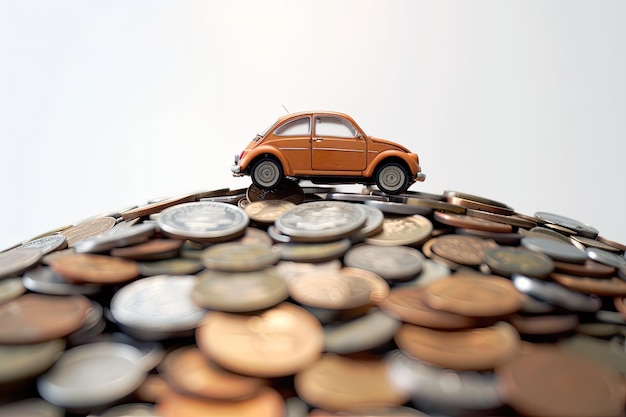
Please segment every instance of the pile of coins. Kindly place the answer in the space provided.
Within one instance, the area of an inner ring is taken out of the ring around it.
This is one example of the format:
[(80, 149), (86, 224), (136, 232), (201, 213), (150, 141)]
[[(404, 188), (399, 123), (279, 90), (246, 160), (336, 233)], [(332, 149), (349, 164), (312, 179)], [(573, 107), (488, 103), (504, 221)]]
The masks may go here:
[(625, 245), (602, 237), (593, 227), (562, 215), (543, 212), (525, 215), (500, 202), (461, 192), (385, 194), (371, 188), (349, 194), (330, 187), (303, 186), (287, 179), (274, 190), (249, 189), (205, 191), (156, 201), (51, 231), (0, 254), (0, 416), (156, 416), (165, 417), (226, 416), (624, 416), (626, 405), (626, 270)]

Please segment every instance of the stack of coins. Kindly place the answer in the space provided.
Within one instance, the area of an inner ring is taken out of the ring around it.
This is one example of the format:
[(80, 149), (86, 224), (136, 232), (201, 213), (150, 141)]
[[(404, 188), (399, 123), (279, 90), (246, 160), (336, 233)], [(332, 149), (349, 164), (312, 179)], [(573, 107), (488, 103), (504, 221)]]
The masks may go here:
[(0, 253), (0, 416), (252, 416), (623, 416), (626, 409), (626, 246), (604, 237), (592, 226), (556, 213), (522, 214), (502, 202), (461, 192), (385, 194), (369, 187), (355, 193), (339, 192), (331, 187), (306, 187), (287, 180), (275, 189), (219, 189), (162, 199), (51, 231)]

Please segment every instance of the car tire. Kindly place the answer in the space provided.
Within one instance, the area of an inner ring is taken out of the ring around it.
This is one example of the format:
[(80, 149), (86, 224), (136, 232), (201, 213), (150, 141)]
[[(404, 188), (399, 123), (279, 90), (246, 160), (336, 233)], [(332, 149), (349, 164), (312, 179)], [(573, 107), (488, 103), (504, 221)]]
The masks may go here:
[(406, 169), (402, 164), (395, 162), (389, 162), (383, 164), (376, 170), (375, 179), (376, 184), (381, 191), (388, 194), (398, 194), (406, 191), (409, 185), (409, 174)]
[(256, 161), (251, 170), (251, 177), (253, 182), (257, 187), (265, 189), (271, 189), (278, 185), (283, 179), (283, 170), (281, 164), (273, 158), (266, 157)]

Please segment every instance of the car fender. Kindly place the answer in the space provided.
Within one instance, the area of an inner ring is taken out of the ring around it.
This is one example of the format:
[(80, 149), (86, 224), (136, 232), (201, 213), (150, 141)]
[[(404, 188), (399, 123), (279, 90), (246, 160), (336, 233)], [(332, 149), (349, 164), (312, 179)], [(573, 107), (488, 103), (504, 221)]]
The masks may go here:
[(264, 155), (264, 154), (273, 156), (278, 159), (282, 166), (284, 175), (293, 175), (291, 171), (291, 167), (288, 161), (281, 152), (278, 151), (275, 147), (269, 146), (265, 146), (261, 145), (251, 150), (247, 151), (243, 159), (239, 163), (242, 171), (248, 171), (251, 167), (252, 162), (260, 156)]
[(380, 153), (368, 164), (367, 168), (363, 172), (363, 177), (372, 177), (380, 163), (384, 160), (390, 158), (399, 159), (403, 161), (408, 167), (411, 173), (411, 176), (414, 177), (419, 171), (419, 167), (417, 154), (411, 153), (407, 153), (395, 150), (388, 150)]

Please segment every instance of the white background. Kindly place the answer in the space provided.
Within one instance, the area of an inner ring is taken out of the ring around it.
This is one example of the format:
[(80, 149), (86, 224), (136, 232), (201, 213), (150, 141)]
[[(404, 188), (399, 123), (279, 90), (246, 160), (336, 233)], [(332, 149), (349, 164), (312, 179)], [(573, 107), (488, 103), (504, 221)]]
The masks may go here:
[(350, 113), (367, 133), (402, 143), (419, 154), (427, 180), (410, 188), (435, 193), (453, 189), (501, 201), (526, 214), (546, 211), (571, 217), (596, 227), (604, 237), (626, 243), (622, 203), (626, 131), (626, 3), (622, 1), (316, 1), (51, 1), (5, 0), (0, 3), (0, 250), (43, 232), (100, 213), (142, 203), (149, 199), (223, 187), (248, 187), (250, 178), (231, 178), (232, 155), (240, 152), (254, 135), (288, 110), (327, 109)]

